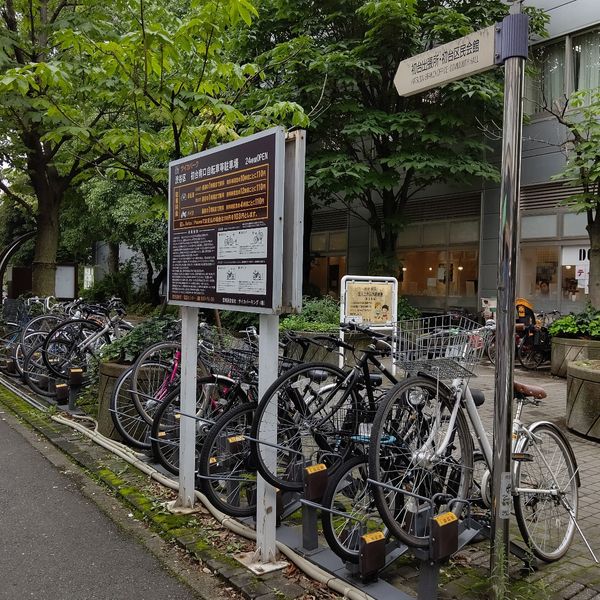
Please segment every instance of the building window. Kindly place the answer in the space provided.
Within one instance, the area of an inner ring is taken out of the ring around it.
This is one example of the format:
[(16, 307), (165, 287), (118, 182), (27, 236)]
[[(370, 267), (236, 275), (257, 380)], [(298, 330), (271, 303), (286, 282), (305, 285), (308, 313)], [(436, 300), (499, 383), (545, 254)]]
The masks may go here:
[(312, 293), (332, 296), (338, 299), (340, 291), (340, 280), (347, 272), (347, 260), (346, 256), (347, 244), (347, 231), (337, 231), (320, 232), (311, 234), (311, 261), (309, 281), (313, 289)]
[(573, 64), (574, 86), (574, 90), (580, 90), (596, 88), (600, 86), (600, 30), (598, 30), (573, 38)]
[(565, 45), (564, 41), (533, 48), (531, 52), (534, 75), (527, 78), (526, 83), (524, 107), (527, 114), (531, 115), (542, 111), (545, 106), (552, 107), (557, 102), (565, 102), (565, 83), (564, 79), (565, 67)]

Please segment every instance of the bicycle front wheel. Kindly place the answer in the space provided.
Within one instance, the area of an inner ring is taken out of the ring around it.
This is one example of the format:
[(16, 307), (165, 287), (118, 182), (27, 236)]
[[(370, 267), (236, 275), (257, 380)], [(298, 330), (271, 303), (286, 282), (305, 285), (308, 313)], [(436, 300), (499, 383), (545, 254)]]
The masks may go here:
[(543, 351), (536, 347), (536, 346), (533, 342), (533, 336), (525, 336), (519, 344), (517, 355), (520, 363), (525, 369), (532, 370), (536, 370), (544, 361), (545, 357)]
[(329, 480), (322, 502), (323, 507), (330, 510), (322, 510), (323, 534), (329, 546), (342, 560), (354, 563), (359, 563), (360, 539), (363, 534), (384, 530), (384, 525), (375, 504), (368, 480), (368, 459), (365, 455), (353, 457), (338, 468)]
[(430, 543), (430, 522), (433, 517), (450, 510), (459, 516), (466, 507), (465, 503), (449, 501), (469, 498), (473, 467), (473, 444), (464, 412), (435, 380), (424, 377), (410, 377), (393, 387), (381, 402), (373, 424), (369, 450), (369, 471), (371, 479), (395, 488), (391, 489), (375, 485), (373, 492), (376, 504), (385, 523), (392, 533), (408, 546), (425, 547)]
[(256, 404), (247, 402), (230, 410), (217, 420), (206, 436), (198, 463), (198, 471), (201, 489), (213, 506), (227, 515), (237, 517), (245, 517), (254, 515), (256, 511), (256, 468), (252, 460), (248, 437), (252, 425)]
[[(357, 394), (343, 385), (347, 375), (340, 369), (327, 363), (308, 363), (291, 369), (275, 381), (265, 393), (258, 406), (251, 437), (259, 441), (251, 444), (258, 471), (266, 481), (277, 488), (288, 491), (301, 491), (303, 487), (303, 467), (315, 461), (324, 462), (330, 469), (343, 461), (348, 452), (352, 435), (356, 433), (352, 415), (359, 405)], [(276, 448), (260, 441), (272, 439), (275, 429), (277, 433)]]
[(526, 544), (538, 558), (547, 562), (556, 561), (566, 553), (574, 535), (578, 506), (578, 488), (577, 467), (568, 441), (560, 431), (549, 423), (537, 423), (530, 428), (530, 437), (524, 437), (516, 450), (519, 460), (516, 464), (514, 498), (515, 512), (519, 528)]

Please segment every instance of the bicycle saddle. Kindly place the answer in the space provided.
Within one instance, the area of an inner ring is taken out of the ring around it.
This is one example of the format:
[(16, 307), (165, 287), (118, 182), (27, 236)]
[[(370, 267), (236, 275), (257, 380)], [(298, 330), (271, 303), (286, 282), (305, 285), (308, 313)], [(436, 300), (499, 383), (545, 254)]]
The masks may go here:
[(526, 397), (532, 397), (538, 399), (542, 399), (547, 397), (547, 393), (542, 387), (533, 385), (526, 384), (519, 382), (513, 381), (514, 393), (522, 395)]

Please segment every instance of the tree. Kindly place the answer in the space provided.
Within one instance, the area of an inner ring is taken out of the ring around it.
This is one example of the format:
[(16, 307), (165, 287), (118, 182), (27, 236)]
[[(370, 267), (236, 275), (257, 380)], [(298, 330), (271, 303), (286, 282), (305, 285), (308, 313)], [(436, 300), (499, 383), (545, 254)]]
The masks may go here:
[[(284, 101), (269, 103), (243, 113), (236, 106), (240, 98), (261, 80), (261, 71), (253, 64), (238, 65), (229, 54), (229, 37), (242, 23), (249, 24), (256, 11), (248, 0), (177, 1), (167, 4), (158, 0), (120, 0), (110, 3), (88, 0), (72, 3), (56, 0), (7, 0), (2, 15), (7, 29), (0, 41), (0, 111), (4, 160), (16, 168), (26, 169), (37, 200), (36, 221), (38, 232), (34, 262), (34, 293), (53, 293), (54, 265), (59, 235), (58, 214), (66, 192), (101, 168), (106, 177), (117, 179), (134, 178), (162, 197), (163, 213), (167, 198), (168, 161), (276, 123), (306, 123), (300, 107)], [(0, 188), (13, 202), (22, 203), (22, 199), (2, 180)]]
[[(257, 63), (264, 57), (278, 57), (284, 64), (289, 88), (295, 87), (295, 97), (311, 115), (307, 180), (310, 199), (321, 206), (337, 203), (368, 223), (375, 235), (383, 269), (388, 272), (394, 268), (397, 238), (404, 224), (403, 212), (409, 199), (432, 184), (449, 183), (472, 184), (481, 179), (498, 180), (497, 170), (490, 164), (481, 128), (486, 119), (502, 119), (502, 82), (499, 70), (479, 75), (409, 98), (400, 98), (392, 80), (400, 62), (437, 44), (444, 43), (500, 20), (507, 14), (507, 6), (498, 0), (447, 0), (435, 2), (420, 0), (351, 0), (347, 2), (301, 0), (292, 4), (283, 0), (265, 0), (258, 4), (260, 16), (252, 33), (243, 43), (258, 55)], [(537, 30), (543, 21), (538, 13), (534, 13)]]
[[(55, 0), (6, 0), (0, 14), (4, 26), (0, 34), (0, 137), (2, 141), (0, 161), (0, 187), (5, 199), (22, 207), (34, 222), (37, 230), (33, 262), (33, 291), (37, 294), (53, 294), (56, 255), (59, 241), (59, 211), (67, 190), (87, 173), (101, 164), (107, 157), (97, 153), (88, 131), (106, 124), (109, 118), (91, 88), (86, 63), (74, 49), (63, 47), (56, 40), (63, 27), (93, 22), (98, 14), (98, 2), (88, 0), (72, 3)], [(18, 190), (10, 184), (13, 172), (24, 172), (38, 204), (33, 208)], [(78, 128), (73, 125), (74, 120), (81, 124)]]
[(567, 154), (567, 161), (564, 170), (553, 178), (566, 180), (569, 186), (582, 188), (582, 192), (567, 197), (566, 204), (577, 212), (586, 214), (587, 218), (586, 228), (590, 242), (589, 260), (590, 264), (589, 281), (589, 298), (593, 307), (600, 308), (600, 101), (600, 88), (590, 90), (583, 90), (573, 93), (569, 99), (560, 106), (544, 106), (545, 110), (554, 116), (566, 129), (568, 136), (564, 143)]

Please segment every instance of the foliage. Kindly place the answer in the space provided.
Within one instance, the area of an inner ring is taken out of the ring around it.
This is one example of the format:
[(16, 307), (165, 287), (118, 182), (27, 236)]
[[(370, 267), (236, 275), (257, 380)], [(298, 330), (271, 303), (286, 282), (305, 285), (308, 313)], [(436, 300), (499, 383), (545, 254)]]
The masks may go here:
[[(243, 52), (256, 52), (258, 64), (276, 57), (284, 64), (284, 75), (274, 81), (288, 86), (290, 96), (309, 109), (311, 146), (307, 162), (308, 204), (345, 206), (355, 216), (366, 221), (374, 233), (381, 260), (372, 268), (389, 270), (396, 247), (396, 240), (405, 223), (403, 212), (407, 202), (419, 192), (434, 184), (447, 183), (474, 184), (482, 179), (498, 181), (498, 172), (487, 159), (488, 148), (481, 132), (481, 122), (502, 118), (502, 70), (494, 70), (409, 98), (400, 98), (392, 82), (399, 62), (440, 43), (444, 43), (502, 19), (508, 8), (501, 0), (452, 0), (442, 3), (433, 3), (423, 0), (352, 0), (347, 2), (303, 0), (291, 3), (284, 0), (264, 0), (258, 3), (260, 18), (248, 32), (241, 35)], [(535, 26), (539, 28), (542, 20), (536, 12)]]
[(133, 295), (133, 285), (132, 281), (133, 267), (131, 263), (127, 263), (122, 266), (118, 272), (106, 274), (102, 279), (96, 282), (89, 288), (82, 291), (81, 295), (85, 300), (95, 302), (103, 302), (114, 296), (121, 298), (125, 304), (131, 303)]
[(417, 319), (421, 317), (421, 312), (417, 308), (412, 306), (404, 296), (399, 296), (398, 301), (397, 309), (398, 317), (397, 315), (398, 321), (405, 320)]
[[(253, 326), (258, 328), (259, 324), (259, 316), (254, 313), (238, 311), (230, 311), (224, 310), (219, 312), (219, 314), (222, 326), (226, 329), (233, 332), (238, 332)], [(210, 312), (207, 316), (211, 322), (213, 320), (213, 316)]]
[(178, 320), (169, 314), (162, 317), (151, 317), (145, 320), (123, 336), (110, 344), (104, 346), (101, 350), (101, 360), (105, 362), (110, 361), (134, 361), (137, 356), (146, 348), (150, 345), (157, 342), (166, 340), (177, 334), (179, 327)]
[(551, 114), (567, 129), (568, 137), (564, 144), (567, 151), (567, 162), (563, 170), (553, 178), (566, 180), (568, 186), (581, 187), (583, 192), (570, 195), (564, 202), (577, 212), (584, 212), (587, 217), (587, 230), (590, 241), (589, 297), (593, 306), (600, 308), (600, 155), (597, 150), (600, 145), (600, 122), (598, 118), (600, 111), (600, 88), (589, 90), (583, 90), (573, 93), (563, 108), (547, 106), (542, 107)]
[(589, 304), (584, 312), (577, 314), (571, 314), (563, 316), (555, 320), (549, 327), (549, 333), (553, 336), (569, 338), (588, 339), (600, 340), (600, 310), (596, 310)]
[(302, 310), (300, 314), (287, 315), (280, 323), (280, 329), (285, 330), (302, 331), (329, 332), (339, 330), (340, 316), (340, 310), (339, 303), (328, 295), (321, 298), (304, 298)]

